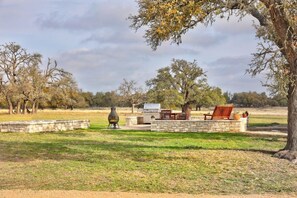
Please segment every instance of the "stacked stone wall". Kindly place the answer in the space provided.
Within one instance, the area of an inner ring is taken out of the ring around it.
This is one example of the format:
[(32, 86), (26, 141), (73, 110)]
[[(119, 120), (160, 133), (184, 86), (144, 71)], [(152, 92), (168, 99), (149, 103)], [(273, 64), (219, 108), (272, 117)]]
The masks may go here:
[(137, 125), (137, 117), (135, 116), (129, 116), (131, 117), (126, 117), (126, 126), (130, 126)]
[(242, 118), (239, 120), (156, 120), (152, 121), (151, 127), (151, 131), (170, 132), (242, 132), (246, 131), (246, 118)]
[(90, 127), (90, 121), (88, 120), (37, 120), (33, 121), (18, 121), (4, 122), (0, 122), (0, 132), (27, 132), (31, 133), (38, 132), (63, 131), (79, 129), (85, 129)]

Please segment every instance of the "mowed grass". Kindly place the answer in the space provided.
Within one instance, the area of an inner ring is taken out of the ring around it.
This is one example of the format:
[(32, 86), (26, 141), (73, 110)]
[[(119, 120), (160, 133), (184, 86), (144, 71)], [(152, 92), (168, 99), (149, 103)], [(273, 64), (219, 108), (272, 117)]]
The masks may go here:
[(251, 115), (249, 119), (249, 126), (258, 126), (256, 127), (267, 126), (283, 125), (287, 125), (287, 116), (279, 115)]
[[(100, 126), (102, 128), (106, 128), (108, 125), (108, 115), (110, 111), (109, 109), (105, 110), (41, 110), (36, 114), (29, 114), (25, 115), (19, 114), (8, 115), (6, 110), (2, 110), (0, 113), (0, 122), (11, 121), (19, 121), (40, 120), (90, 120), (92, 126), (96, 126), (96, 127)], [(131, 111), (124, 109), (126, 110), (122, 110), (118, 111), (120, 118), (119, 124), (124, 126), (125, 122), (125, 117), (131, 115)], [(141, 114), (134, 114), (134, 116), (139, 115)]]
[[(109, 108), (105, 110), (73, 110), (75, 111), (69, 110), (40, 110), (37, 114), (21, 115), (15, 115), (17, 114), (9, 115), (7, 114), (7, 110), (0, 111), (0, 122), (8, 121), (31, 120), (61, 120), (82, 119), (86, 119), (90, 120), (91, 124), (94, 126), (104, 128), (109, 124), (107, 118), (110, 111)], [(256, 113), (250, 112), (249, 122), (249, 126), (266, 126), (275, 125), (280, 124), (278, 125), (283, 125), (287, 124), (287, 116), (278, 114), (277, 110), (275, 110), (276, 116), (270, 113), (265, 115), (266, 109), (263, 114)], [(118, 113), (120, 117), (119, 125), (125, 125), (125, 117), (132, 115), (129, 109), (118, 109)], [(200, 119), (203, 119), (203, 114), (209, 111), (192, 111), (192, 115), (195, 117), (200, 117)], [(141, 113), (137, 113), (132, 116), (141, 116)], [(269, 110), (273, 112), (274, 112), (274, 109)], [(239, 111), (243, 112), (247, 109)]]
[[(143, 131), (106, 130), (106, 117), (108, 113), (88, 112), (46, 112), (42, 112), (33, 119), (42, 119), (90, 119), (92, 124), (90, 129), (73, 131), (29, 134), (25, 133), (0, 133), (0, 189), (66, 190), (122, 191), (141, 192), (193, 193), (228, 194), (296, 193), (297, 193), (297, 166), (287, 161), (272, 157), (273, 153), (284, 147), (285, 143), (285, 138), (269, 136), (256, 136), (234, 133), (162, 133)], [(0, 115), (0, 120), (5, 120), (4, 115)], [(7, 119), (15, 118), (6, 115)]]

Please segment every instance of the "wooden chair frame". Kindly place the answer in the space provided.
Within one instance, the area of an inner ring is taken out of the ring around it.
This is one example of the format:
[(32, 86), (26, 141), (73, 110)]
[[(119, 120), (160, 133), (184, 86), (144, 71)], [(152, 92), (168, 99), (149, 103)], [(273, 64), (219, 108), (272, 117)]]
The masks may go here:
[(215, 120), (228, 119), (229, 121), (231, 113), (233, 109), (233, 105), (227, 105), (229, 106), (223, 105), (217, 105), (214, 110), (212, 114), (204, 114), (204, 120), (209, 120), (208, 117), (210, 117), (210, 120)]

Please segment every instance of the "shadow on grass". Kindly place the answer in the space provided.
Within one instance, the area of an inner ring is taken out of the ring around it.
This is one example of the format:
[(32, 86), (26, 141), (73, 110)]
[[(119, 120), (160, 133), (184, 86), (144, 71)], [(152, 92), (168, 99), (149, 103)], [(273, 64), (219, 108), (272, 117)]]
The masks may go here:
[(91, 125), (88, 130), (90, 131), (94, 131), (92, 132), (97, 131), (98, 131), (98, 132), (102, 130), (107, 129), (108, 125), (109, 124), (91, 124)]
[(275, 135), (263, 134), (259, 134), (237, 133), (207, 133), (205, 132), (197, 133), (186, 132), (182, 133), (164, 132), (138, 131), (134, 130), (129, 131), (125, 130), (101, 130), (100, 132), (105, 134), (117, 136), (115, 139), (118, 140), (140, 142), (138, 141), (145, 142), (151, 142), (163, 140), (187, 139), (200, 140), (212, 140), (241, 141), (249, 139), (252, 140), (258, 140), (270, 142), (284, 142), (286, 138), (280, 137), (276, 137)]
[(238, 151), (262, 153), (268, 155), (273, 155), (276, 151), (259, 149), (247, 149), (235, 148), (219, 147), (215, 148), (210, 146), (209, 147), (196, 145), (183, 145), (179, 146), (173, 145), (168, 146), (139, 144), (127, 142), (113, 142), (89, 140), (71, 140), (63, 139), (45, 143), (37, 142), (29, 142), (7, 141), (0, 141), (0, 161), (19, 162), (23, 162), (37, 160), (55, 160), (59, 161), (64, 160), (83, 161), (92, 163), (104, 160), (128, 160), (144, 162), (158, 160), (158, 159), (165, 160), (176, 160), (181, 159), (186, 160), (190, 160), (193, 158), (181, 155), (170, 157), (164, 153), (180, 151), (195, 150), (199, 153), (199, 150), (220, 151), (228, 150), (229, 151)]
[[(83, 137), (87, 136), (87, 134), (83, 132), (87, 132), (87, 129), (83, 130), (81, 129), (77, 129), (79, 130), (75, 130), (70, 132), (57, 132), (53, 133), (53, 134), (64, 137)], [(49, 132), (45, 132), (44, 134), (48, 133)], [(39, 133), (42, 134), (44, 133)]]

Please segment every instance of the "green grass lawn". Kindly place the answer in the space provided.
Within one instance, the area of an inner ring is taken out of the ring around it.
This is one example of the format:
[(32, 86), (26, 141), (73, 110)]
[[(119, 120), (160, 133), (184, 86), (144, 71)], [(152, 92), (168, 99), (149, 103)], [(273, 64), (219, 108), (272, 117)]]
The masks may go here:
[[(57, 120), (61, 120), (66, 119), (64, 120), (75, 119), (86, 119), (90, 120), (91, 124), (105, 128), (108, 124), (107, 118), (110, 111), (108, 110), (97, 111), (93, 110), (87, 111), (75, 111), (67, 110), (63, 111), (59, 110), (49, 110), (43, 111), (41, 110), (38, 114), (22, 115), (9, 115), (4, 111), (0, 112), (0, 122), (6, 121), (25, 120), (53, 120), (53, 119)], [(282, 125), (287, 124), (287, 116), (275, 115), (267, 115), (251, 114), (249, 120), (249, 126), (268, 126), (278, 124)], [(120, 125), (125, 125), (125, 117), (131, 115), (129, 112), (124, 112), (118, 111), (120, 118)], [(207, 113), (205, 112), (193, 111), (193, 116), (200, 116), (203, 120), (203, 113)], [(142, 114), (137, 114), (140, 115)]]
[(249, 119), (250, 122), (249, 126), (255, 126), (259, 127), (263, 126), (280, 125), (286, 125), (287, 123), (287, 116), (273, 115), (251, 115)]
[[(44, 114), (39, 117), (45, 119), (51, 118), (59, 119), (63, 117), (73, 119), (87, 118), (91, 120), (91, 128), (87, 130), (80, 130), (64, 132), (30, 134), (26, 133), (0, 133), (0, 189), (66, 190), (122, 191), (141, 192), (193, 193), (228, 194), (297, 193), (297, 166), (287, 161), (272, 157), (273, 153), (285, 146), (285, 139), (280, 137), (254, 136), (232, 133), (165, 133), (138, 131), (106, 130), (106, 114), (99, 116), (95, 113), (78, 113)], [(0, 115), (0, 120), (6, 119)]]
[[(10, 121), (29, 120), (72, 120), (74, 119), (79, 120), (83, 120), (85, 119), (90, 120), (91, 124), (95, 126), (99, 126), (102, 128), (106, 128), (108, 125), (108, 115), (110, 111), (111, 110), (104, 110), (100, 111), (96, 110), (85, 110), (80, 111), (62, 110), (44, 110), (46, 111), (41, 111), (36, 114), (30, 114), (26, 115), (18, 114), (9, 115), (4, 111), (0, 112), (0, 122)], [(120, 121), (119, 124), (124, 126), (125, 122), (125, 117), (130, 115), (129, 113), (123, 112), (118, 112), (120, 117)]]

